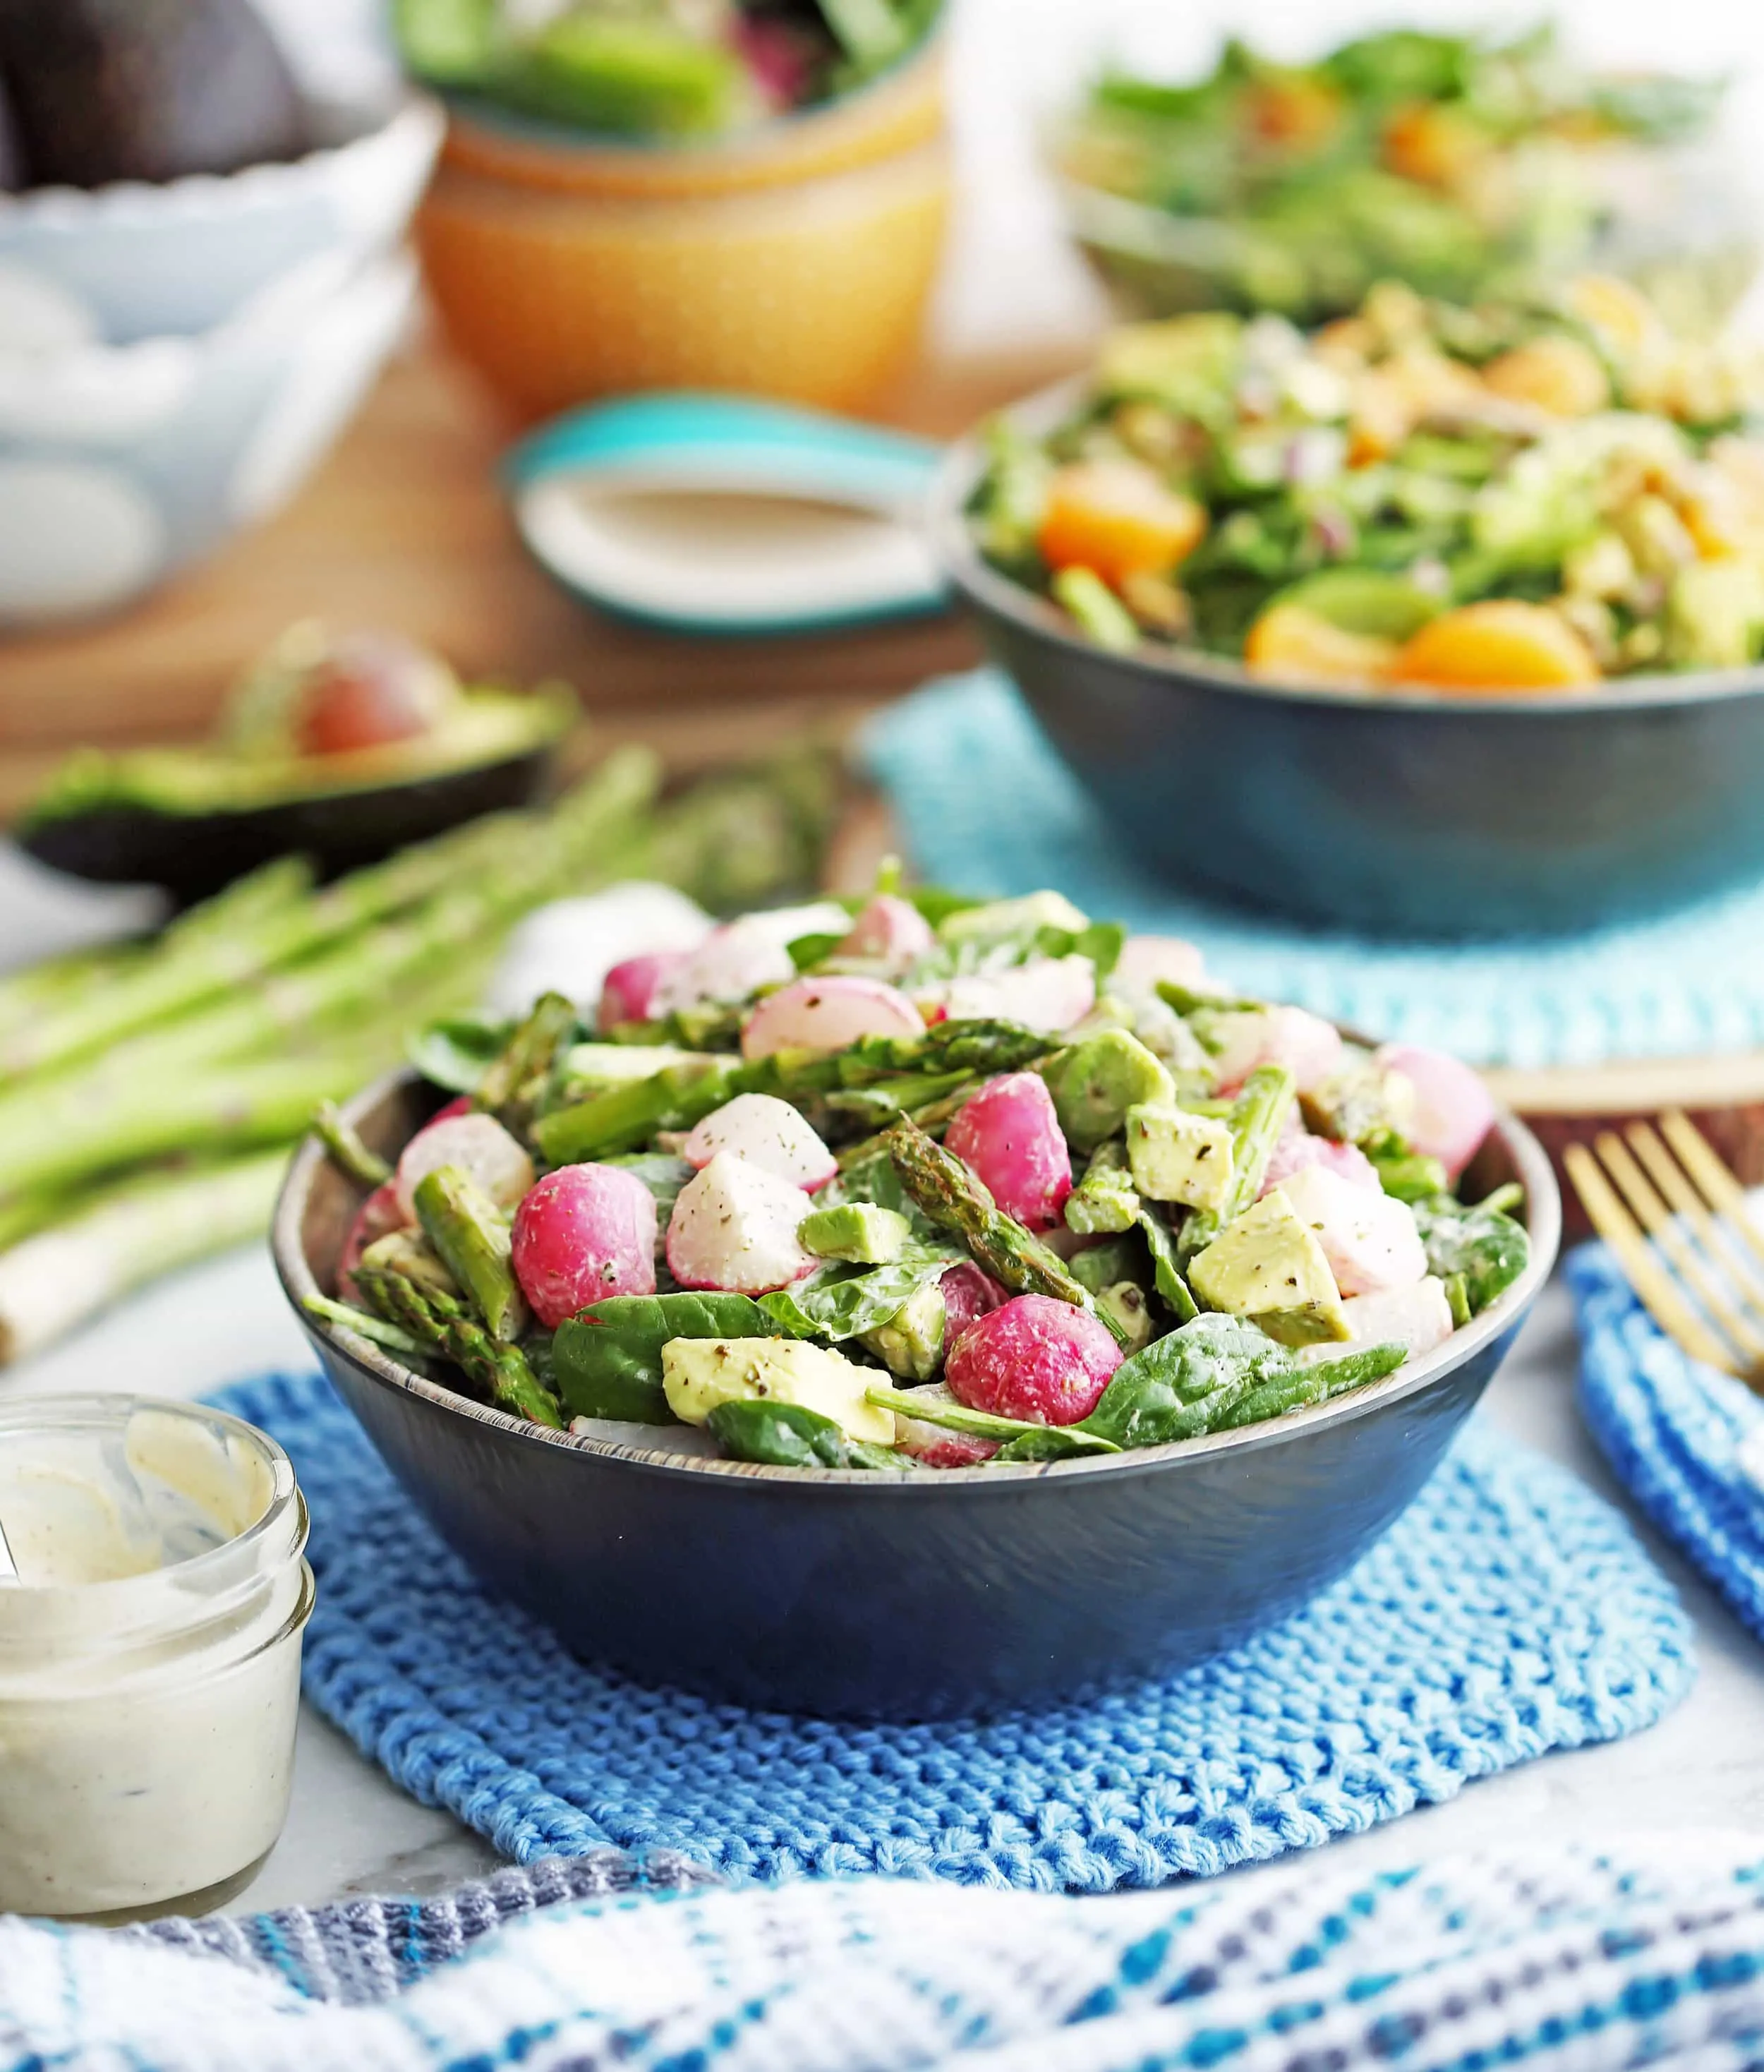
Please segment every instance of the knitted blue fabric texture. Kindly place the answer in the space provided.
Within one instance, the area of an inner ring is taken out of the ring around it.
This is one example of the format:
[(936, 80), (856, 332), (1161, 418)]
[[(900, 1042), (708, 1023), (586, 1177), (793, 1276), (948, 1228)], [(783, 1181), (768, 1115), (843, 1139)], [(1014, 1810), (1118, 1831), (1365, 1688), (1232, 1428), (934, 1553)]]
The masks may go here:
[(1566, 1262), (1565, 1274), (1575, 1300), (1581, 1340), (1581, 1400), (1588, 1424), (1613, 1467), (1648, 1517), (1683, 1548), (1748, 1627), (1764, 1637), (1764, 1494), (1738, 1464), (1739, 1449), (1764, 1423), (1764, 1404), (1741, 1382), (1690, 1359), (1663, 1332), (1638, 1301), (1606, 1248), (1597, 1244), (1580, 1247)]
[(1075, 1893), (1151, 1885), (1313, 1844), (1454, 1794), (1465, 1782), (1550, 1749), (1612, 1738), (1650, 1724), (1687, 1691), (1692, 1675), (1688, 1621), (1619, 1517), (1563, 1472), (1474, 1428), (1395, 1530), (1307, 1610), (1237, 1651), (1182, 1675), (1069, 1707), (978, 1723), (861, 1727), (724, 1708), (576, 1661), (537, 1622), (482, 1594), (410, 1505), (321, 1376), (270, 1376), (229, 1389), (220, 1400), (286, 1445), (310, 1506), (319, 1603), (306, 1637), (306, 1690), (319, 1707), (417, 1799), (446, 1807), (517, 1862), (618, 1848), (673, 1877), (684, 1861), (735, 1883), (862, 1873)]
[(1476, 942), (1403, 942), (1314, 928), (1230, 906), (1149, 878), (1119, 844), (1005, 678), (986, 671), (931, 684), (872, 720), (863, 741), (866, 766), (888, 796), (907, 853), (923, 878), (965, 890), (1001, 896), (1055, 886), (1093, 915), (1193, 939), (1220, 976), (1251, 993), (1287, 1000), (1388, 1038), (1438, 1045), (1479, 1063), (1537, 1067), (1646, 1056), (1692, 1055), (1764, 1046), (1764, 886), (1655, 920), (1575, 937)]

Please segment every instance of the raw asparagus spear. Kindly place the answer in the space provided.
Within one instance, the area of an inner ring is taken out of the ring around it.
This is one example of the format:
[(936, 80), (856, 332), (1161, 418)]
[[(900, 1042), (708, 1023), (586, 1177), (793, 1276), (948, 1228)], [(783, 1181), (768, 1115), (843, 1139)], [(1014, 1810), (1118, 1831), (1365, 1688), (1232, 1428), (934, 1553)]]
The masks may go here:
[(1184, 1264), (1259, 1198), (1270, 1157), (1293, 1108), (1297, 1090), (1293, 1073), (1284, 1066), (1259, 1066), (1246, 1078), (1229, 1117), (1234, 1141), (1231, 1194), (1216, 1211), (1190, 1215), (1182, 1230), (1178, 1248)]
[(426, 1357), (429, 1346), (401, 1327), (380, 1317), (331, 1297), (315, 1293), (303, 1298), (302, 1306), (310, 1314), (323, 1321), (335, 1323), (407, 1358)]
[(143, 1176), (114, 1194), (15, 1245), (0, 1256), (0, 1365), (23, 1358), (158, 1274), (261, 1235), (267, 1227), (286, 1166), (286, 1154), (279, 1147), (273, 1153), (208, 1168)]
[(412, 1198), (425, 1234), (457, 1283), (468, 1294), (495, 1340), (508, 1344), (520, 1338), (529, 1318), (512, 1268), (510, 1226), (493, 1203), (460, 1167), (449, 1166), (430, 1173), (417, 1184)]
[(313, 1116), (312, 1132), (320, 1138), (333, 1162), (350, 1178), (370, 1188), (377, 1188), (392, 1178), (393, 1168), (385, 1160), (369, 1149), (331, 1100), (321, 1101)]
[(560, 1046), (578, 1027), (578, 1015), (573, 1001), (553, 992), (542, 996), (516, 1028), (504, 1050), (485, 1073), (476, 1093), (477, 1106), (496, 1116), (513, 1134), (524, 1136), (544, 1096)]
[(1093, 1299), (1055, 1253), (1018, 1221), (997, 1208), (989, 1190), (968, 1166), (911, 1122), (904, 1120), (886, 1133), (885, 1139), (902, 1186), (931, 1220), (963, 1240), (981, 1268), (1013, 1292), (1046, 1294), (1096, 1314)]
[(551, 1429), (563, 1429), (564, 1421), (555, 1399), (542, 1387), (519, 1347), (496, 1342), (469, 1313), (461, 1299), (438, 1291), (421, 1289), (403, 1275), (368, 1264), (364, 1257), (355, 1276), (359, 1292), (379, 1314), (404, 1328), (416, 1339), (458, 1367), (483, 1389), (498, 1407)]

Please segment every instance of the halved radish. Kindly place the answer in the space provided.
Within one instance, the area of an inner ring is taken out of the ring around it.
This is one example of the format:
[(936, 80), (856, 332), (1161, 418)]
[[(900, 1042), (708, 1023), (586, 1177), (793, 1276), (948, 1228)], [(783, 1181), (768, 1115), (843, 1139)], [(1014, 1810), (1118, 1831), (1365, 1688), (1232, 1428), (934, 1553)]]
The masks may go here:
[(1095, 965), (1088, 957), (1075, 955), (1059, 959), (1041, 959), (998, 972), (953, 979), (929, 989), (923, 999), (928, 1013), (940, 1009), (946, 1018), (956, 1020), (989, 1019), (1002, 1021), (1052, 1034), (1073, 1026), (1091, 1011), (1096, 1002)]
[(655, 1258), (657, 1216), (655, 1196), (634, 1173), (601, 1163), (563, 1166), (543, 1178), (524, 1197), (514, 1215), (511, 1262), (523, 1292), (541, 1322), (552, 1330), (592, 1302), (615, 1296), (650, 1295), (656, 1290)]
[(347, 1235), (336, 1265), (336, 1291), (340, 1299), (353, 1303), (360, 1299), (353, 1279), (354, 1270), (368, 1246), (405, 1225), (407, 1218), (399, 1200), (396, 1179), (389, 1179), (368, 1194), (361, 1204)]
[(1333, 1025), (1302, 1009), (1285, 1005), (1212, 1015), (1206, 1029), (1218, 1083), (1225, 1089), (1238, 1087), (1258, 1066), (1283, 1065), (1293, 1071), (1298, 1091), (1305, 1093), (1322, 1085), (1341, 1069), (1343, 1040)]
[(687, 961), (691, 952), (676, 951), (639, 955), (621, 961), (609, 970), (603, 983), (597, 1016), (598, 1026), (604, 1032), (624, 1022), (648, 1021), (658, 1014), (657, 1002), (664, 985)]
[[(1454, 1329), (1450, 1306), (1442, 1282), (1431, 1276), (1405, 1286), (1353, 1297), (1343, 1304), (1341, 1314), (1354, 1344), (1404, 1343), (1411, 1358), (1419, 1358), (1447, 1341)], [(1338, 1357), (1339, 1346), (1325, 1346), (1316, 1348), (1318, 1357)]]
[(1196, 946), (1182, 939), (1151, 935), (1131, 935), (1126, 939), (1108, 980), (1109, 985), (1123, 991), (1152, 991), (1162, 981), (1194, 990), (1205, 989), (1207, 984), (1203, 954)]
[(771, 1172), (799, 1188), (811, 1191), (827, 1183), (837, 1170), (837, 1160), (807, 1120), (788, 1103), (773, 1096), (750, 1093), (737, 1096), (701, 1120), (689, 1134), (682, 1147), (681, 1157), (701, 1170), (720, 1153), (727, 1152)]
[(896, 972), (903, 972), (932, 947), (936, 938), (928, 923), (911, 903), (894, 895), (883, 894), (873, 897), (857, 915), (849, 931), (837, 947), (839, 956), (874, 959)]
[(458, 1166), (498, 1206), (511, 1211), (533, 1186), (536, 1170), (526, 1150), (495, 1118), (482, 1112), (449, 1115), (429, 1124), (409, 1140), (399, 1159), (396, 1175), (398, 1203), (405, 1223), (414, 1223), (413, 1190), (426, 1174), (447, 1165)]
[(737, 1002), (746, 1000), (764, 987), (783, 985), (794, 976), (795, 966), (784, 944), (762, 916), (750, 915), (718, 929), (663, 976), (653, 994), (650, 1012), (659, 1016), (712, 1002)]
[(993, 1079), (968, 1100), (951, 1120), (945, 1137), (946, 1149), (965, 1161), (986, 1186), (999, 1207), (1034, 1231), (1046, 1231), (1057, 1222), (1072, 1186), (1071, 1158), (1047, 1084), (1037, 1073), (1022, 1071)]
[(676, 1202), (668, 1227), (666, 1249), (668, 1268), (682, 1288), (759, 1294), (783, 1288), (815, 1269), (821, 1262), (801, 1245), (796, 1234), (806, 1209), (802, 1190), (759, 1166), (726, 1151), (719, 1153), (683, 1188)]
[(1382, 1193), (1382, 1183), (1375, 1166), (1358, 1146), (1314, 1135), (1300, 1127), (1284, 1133), (1270, 1157), (1260, 1192), (1264, 1194), (1310, 1166), (1324, 1168), (1358, 1187)]
[(1416, 1150), (1439, 1158), (1454, 1181), (1481, 1145), (1495, 1118), (1495, 1100), (1474, 1069), (1447, 1054), (1416, 1046), (1388, 1046), (1378, 1053), (1377, 1063), (1399, 1083), (1392, 1088), (1402, 1128)]
[(1425, 1249), (1412, 1211), (1404, 1201), (1356, 1185), (1320, 1166), (1313, 1165), (1293, 1174), (1281, 1183), (1281, 1191), (1294, 1212), (1314, 1233), (1343, 1296), (1365, 1295), (1412, 1285), (1425, 1277), (1428, 1270)]
[(917, 1038), (924, 1034), (924, 1019), (906, 995), (880, 980), (854, 976), (799, 978), (763, 1000), (750, 1015), (741, 1039), (743, 1054), (751, 1061), (787, 1049), (824, 1053), (842, 1050), (866, 1036)]

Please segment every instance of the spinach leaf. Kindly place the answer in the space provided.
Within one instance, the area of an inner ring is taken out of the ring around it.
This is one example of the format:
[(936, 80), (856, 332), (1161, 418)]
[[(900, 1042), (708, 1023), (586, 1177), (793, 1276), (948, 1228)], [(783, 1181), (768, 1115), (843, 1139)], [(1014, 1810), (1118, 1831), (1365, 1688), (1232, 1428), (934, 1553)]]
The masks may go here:
[(785, 947), (796, 970), (800, 972), (812, 970), (829, 957), (845, 939), (843, 935), (829, 932), (813, 932), (792, 939)]
[(992, 1459), (997, 1462), (1046, 1462), (1092, 1456), (1097, 1453), (1094, 1436), (1074, 1427), (1043, 1426), (1024, 1433), (1004, 1443)]
[(1095, 1411), (1078, 1428), (1108, 1438), (1125, 1447), (1149, 1445), (1199, 1436), (1236, 1398), (1297, 1371), (1298, 1364), (1289, 1350), (1275, 1342), (1244, 1319), (1210, 1313), (1199, 1317), (1125, 1360), (1112, 1378)]
[(910, 1460), (886, 1447), (849, 1440), (836, 1421), (803, 1406), (753, 1399), (719, 1404), (709, 1415), (707, 1427), (730, 1458), (770, 1465), (903, 1473), (911, 1470)]
[(1426, 1250), (1429, 1271), (1445, 1281), (1462, 1274), (1465, 1299), (1472, 1316), (1486, 1307), (1523, 1272), (1529, 1260), (1529, 1238), (1525, 1227), (1501, 1211), (1483, 1206), (1468, 1207), (1448, 1195), (1411, 1205)]
[(681, 1292), (653, 1297), (614, 1297), (592, 1305), (559, 1326), (553, 1339), (555, 1385), (569, 1414), (663, 1424), (677, 1421), (667, 1403), (662, 1383), (662, 1350), (671, 1340), (685, 1338), (773, 1338), (788, 1334), (788, 1328), (745, 1295)]
[(833, 1261), (787, 1289), (759, 1297), (759, 1308), (794, 1335), (820, 1337), (836, 1343), (886, 1326), (925, 1285), (967, 1255), (952, 1247), (913, 1242), (892, 1263), (878, 1267)]
[(1151, 1253), (1156, 1293), (1181, 1322), (1186, 1323), (1197, 1318), (1199, 1307), (1177, 1264), (1175, 1243), (1166, 1212), (1161, 1207), (1141, 1199), (1136, 1219)]
[(430, 1082), (454, 1093), (475, 1093), (485, 1072), (504, 1050), (516, 1025), (512, 1022), (467, 1015), (434, 1019), (417, 1030), (407, 1040), (406, 1054), (413, 1067)]

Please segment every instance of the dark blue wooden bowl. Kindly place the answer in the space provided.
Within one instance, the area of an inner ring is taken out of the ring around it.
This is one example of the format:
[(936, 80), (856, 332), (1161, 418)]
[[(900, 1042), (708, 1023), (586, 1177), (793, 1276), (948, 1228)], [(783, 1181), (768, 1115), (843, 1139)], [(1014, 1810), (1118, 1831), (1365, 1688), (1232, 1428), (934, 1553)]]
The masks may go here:
[[(1525, 1187), (1533, 1258), (1521, 1280), (1442, 1349), (1371, 1388), (1256, 1429), (1100, 1460), (931, 1473), (898, 1479), (664, 1457), (537, 1429), (413, 1373), (376, 1346), (306, 1315), (302, 1297), (331, 1288), (335, 1262), (361, 1194), (310, 1141), (295, 1155), (277, 1211), (272, 1243), (280, 1279), (332, 1380), (418, 1508), (483, 1581), (555, 1630), (572, 1649), (644, 1678), (753, 1706), (845, 1717), (935, 1718), (1034, 1704), (1199, 1661), (1283, 1618), (1342, 1572), (1387, 1529), (1420, 1490), (1491, 1378), (1551, 1268), (1558, 1243), (1560, 1202), (1548, 1160), (1528, 1129), (1503, 1113), (1471, 1174), (1472, 1193), (1516, 1178)], [(436, 1105), (434, 1092), (407, 1072), (369, 1087), (348, 1110), (368, 1143), (393, 1156)]]
[[(991, 654), (1016, 682), (1065, 760), (1118, 829), (1125, 848), (1174, 880), (1310, 921), (1410, 936), (1574, 931), (1656, 913), (1764, 878), (1764, 669), (1626, 680), (1589, 692), (1495, 698), (1415, 691), (1370, 693), (1276, 684), (1199, 654), (1109, 653), (1084, 639), (1057, 607), (989, 567), (977, 552), (964, 512), (985, 462), (972, 438), (954, 448), (940, 475), (931, 516), (935, 546), (947, 574), (975, 615)], [(1030, 399), (1010, 414), (1032, 434), (1052, 426), (1079, 393), (1070, 383)]]

